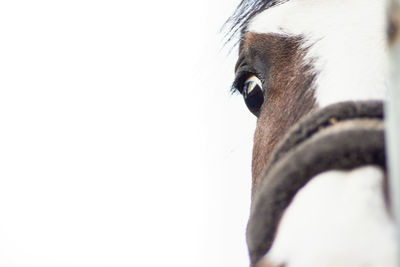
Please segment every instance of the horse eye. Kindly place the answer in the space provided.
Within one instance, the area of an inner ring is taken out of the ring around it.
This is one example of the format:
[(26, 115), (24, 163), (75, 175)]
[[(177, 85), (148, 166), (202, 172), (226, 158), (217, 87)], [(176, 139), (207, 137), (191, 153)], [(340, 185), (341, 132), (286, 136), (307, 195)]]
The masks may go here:
[(264, 94), (263, 90), (262, 83), (256, 76), (252, 75), (245, 82), (243, 86), (243, 96), (246, 104), (248, 108), (255, 116), (259, 116), (259, 111), (264, 101)]

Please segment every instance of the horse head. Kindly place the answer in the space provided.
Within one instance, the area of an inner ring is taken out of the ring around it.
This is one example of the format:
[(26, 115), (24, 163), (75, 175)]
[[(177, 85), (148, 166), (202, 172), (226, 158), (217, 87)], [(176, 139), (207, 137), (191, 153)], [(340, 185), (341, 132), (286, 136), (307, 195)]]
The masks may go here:
[(397, 32), (396, 24), (388, 14), (387, 2), (382, 0), (283, 0), (251, 1), (243, 0), (231, 18), (232, 31), (240, 34), (239, 55), (235, 70), (234, 90), (241, 93), (248, 108), (257, 118), (252, 161), (252, 211), (248, 226), (247, 237), (252, 266), (384, 266), (394, 266), (395, 258), (394, 224), (388, 209), (387, 182), (384, 153), (382, 104), (385, 99), (387, 89), (389, 44)]

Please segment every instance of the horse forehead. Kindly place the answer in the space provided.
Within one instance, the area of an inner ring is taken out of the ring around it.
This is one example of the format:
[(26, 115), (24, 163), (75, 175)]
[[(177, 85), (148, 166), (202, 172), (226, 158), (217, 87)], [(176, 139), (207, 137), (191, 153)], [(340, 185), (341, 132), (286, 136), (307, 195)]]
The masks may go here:
[(246, 29), (248, 37), (255, 33), (302, 37), (302, 45), (298, 47), (308, 52), (304, 56), (305, 63), (312, 63), (313, 70), (317, 75), (315, 82), (315, 95), (318, 105), (322, 107), (332, 104), (345, 101), (372, 100), (384, 100), (386, 95), (387, 65), (387, 15), (386, 11), (387, 1), (379, 0), (289, 0), (265, 10), (254, 16), (249, 22)]
[(282, 0), (276, 5), (264, 10), (253, 16), (247, 27), (247, 31), (251, 32), (266, 33), (279, 33), (294, 34), (298, 35), (303, 34), (320, 34), (325, 35), (330, 32), (334, 32), (341, 35), (348, 30), (353, 31), (357, 25), (366, 32), (370, 32), (377, 28), (381, 28), (384, 24), (386, 13), (387, 1), (381, 0), (286, 0)]

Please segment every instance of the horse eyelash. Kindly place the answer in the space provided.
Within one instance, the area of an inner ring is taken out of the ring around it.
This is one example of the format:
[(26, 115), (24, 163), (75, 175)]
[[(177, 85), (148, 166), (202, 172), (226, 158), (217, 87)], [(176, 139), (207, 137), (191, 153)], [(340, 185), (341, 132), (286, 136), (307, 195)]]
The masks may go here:
[(236, 76), (236, 77), (232, 85), (231, 86), (231, 90), (230, 90), (232, 94), (239, 92), (241, 95), (243, 90), (243, 88), (242, 88), (245, 81), (248, 77), (252, 75), (251, 73), (247, 72), (239, 72)]
[(235, 84), (234, 82), (231, 86), (230, 91), (232, 95), (236, 93), (241, 93), (237, 87), (236, 88)]

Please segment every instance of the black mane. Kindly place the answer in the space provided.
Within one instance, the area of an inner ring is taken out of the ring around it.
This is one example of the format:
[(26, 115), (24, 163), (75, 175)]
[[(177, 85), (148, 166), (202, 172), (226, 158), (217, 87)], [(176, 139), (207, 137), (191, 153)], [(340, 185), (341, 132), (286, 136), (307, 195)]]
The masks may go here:
[(259, 13), (264, 10), (279, 3), (284, 2), (281, 0), (243, 0), (236, 9), (234, 13), (227, 21), (224, 26), (227, 30), (226, 39), (227, 37), (227, 43), (231, 41), (235, 37), (239, 34), (239, 39), (243, 33), (246, 29), (249, 22), (251, 18)]

